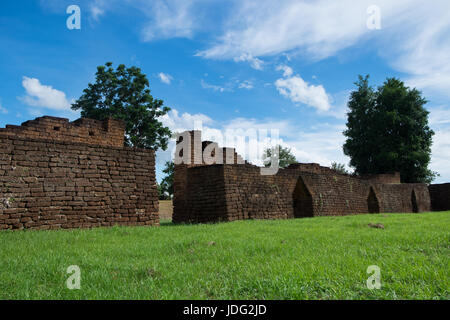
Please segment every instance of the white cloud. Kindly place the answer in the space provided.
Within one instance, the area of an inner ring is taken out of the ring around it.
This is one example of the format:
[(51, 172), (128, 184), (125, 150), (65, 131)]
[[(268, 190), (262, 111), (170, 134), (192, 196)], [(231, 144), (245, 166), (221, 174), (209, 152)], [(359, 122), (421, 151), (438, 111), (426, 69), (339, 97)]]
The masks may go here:
[(291, 122), (287, 120), (260, 119), (252, 118), (247, 118), (239, 117), (223, 123), (223, 129), (234, 130), (245, 130), (249, 128), (257, 130), (267, 130), (274, 129), (279, 130), (281, 136), (291, 136), (295, 129)]
[(160, 72), (158, 75), (159, 79), (160, 77), (161, 82), (162, 82), (166, 84), (170, 84), (173, 78), (173, 77), (168, 74), (167, 74)]
[(217, 85), (211, 84), (210, 84), (206, 82), (202, 79), (201, 80), (201, 84), (202, 88), (207, 89), (211, 89), (214, 91), (222, 92), (233, 91), (230, 87), (225, 87)]
[(344, 48), (356, 42), (359, 37), (368, 31), (366, 25), (366, 15), (367, 1), (353, 1), (349, 0), (335, 1), (327, 1), (323, 0), (314, 2), (309, 1), (281, 0), (275, 2), (268, 0), (242, 1), (228, 23), (225, 32), (220, 38), (218, 43), (200, 53), (205, 58), (231, 58), (239, 56), (244, 53), (257, 57), (274, 55), (296, 49), (304, 50), (310, 56), (317, 58), (327, 57)]
[[(175, 108), (170, 111), (165, 115), (160, 117), (159, 120), (166, 126), (170, 128), (173, 133), (179, 133), (190, 130), (196, 129), (203, 126), (210, 126), (214, 125), (214, 121), (209, 117), (203, 114), (191, 114), (186, 112), (181, 114)], [(157, 175), (163, 174), (160, 172), (164, 166), (165, 162), (172, 160), (175, 150), (175, 139), (170, 139), (168, 147), (166, 151), (158, 149), (156, 158), (157, 162)]]
[(158, 119), (164, 124), (164, 125), (168, 127), (174, 132), (180, 132), (188, 130), (193, 130), (196, 123), (201, 123), (204, 125), (209, 125), (215, 122), (209, 117), (203, 114), (191, 114), (186, 112), (180, 115), (177, 109), (173, 109), (168, 113)]
[[(342, 133), (345, 129), (345, 124), (337, 124), (321, 123), (305, 128), (300, 128), (293, 121), (284, 119), (280, 120), (248, 118), (238, 117), (225, 122), (217, 122), (203, 114), (192, 114), (186, 113), (180, 114), (177, 110), (173, 110), (168, 114), (162, 117), (161, 121), (175, 132), (196, 129), (202, 129), (203, 140), (211, 140), (217, 142), (222, 146), (235, 147), (236, 151), (252, 163), (258, 165), (262, 165), (262, 151), (272, 144), (266, 139), (249, 139), (247, 134), (251, 129), (260, 132), (274, 130), (279, 130), (279, 138), (278, 143), (284, 147), (289, 147), (299, 162), (308, 163), (313, 162), (325, 166), (330, 166), (332, 162), (342, 163), (348, 165), (349, 159), (342, 151), (342, 146), (345, 141), (345, 137)], [(440, 173), (441, 177), (435, 182), (447, 182), (450, 176), (450, 166), (448, 165), (450, 157), (450, 126), (446, 123), (441, 123), (433, 139), (431, 169)], [(164, 162), (172, 159), (172, 155), (175, 149), (175, 144), (172, 140), (167, 152), (158, 151), (157, 157), (158, 165), (162, 168)], [(223, 136), (228, 132), (234, 133), (235, 141), (218, 141), (217, 137)], [(248, 147), (250, 140), (252, 147), (257, 149), (257, 153), (251, 153)], [(247, 139), (247, 145), (239, 143), (245, 135)]]
[(24, 76), (23, 79), (22, 84), (26, 91), (26, 95), (24, 97), (20, 97), (20, 100), (30, 106), (46, 108), (59, 111), (71, 111), (71, 104), (67, 98), (65, 93), (56, 89), (51, 86), (41, 84), (39, 80), (35, 78), (31, 78)]
[(337, 162), (346, 164), (349, 162), (349, 158), (343, 154), (342, 147), (346, 137), (341, 133), (345, 130), (345, 125), (333, 125), (324, 123), (311, 128), (307, 131), (297, 129), (296, 134), (300, 137), (296, 139), (287, 141), (289, 145), (293, 147), (293, 151), (297, 158), (301, 162), (313, 162), (318, 163), (324, 166), (330, 166), (332, 162)]
[[(356, 44), (375, 48), (394, 69), (408, 74), (408, 84), (434, 93), (435, 92), (450, 97), (450, 1), (446, 0), (435, 0), (431, 3), (427, 1), (417, 0), (342, 0), (338, 1), (322, 0), (313, 1), (305, 0), (250, 0), (230, 1), (226, 6), (204, 0), (140, 0), (115, 1), (95, 0), (88, 7), (92, 16), (96, 19), (110, 7), (120, 10), (124, 3), (135, 8), (144, 14), (147, 19), (142, 32), (144, 41), (148, 41), (178, 37), (192, 38), (200, 31), (216, 40), (208, 42), (208, 46), (196, 55), (213, 59), (231, 59), (249, 62), (253, 68), (261, 70), (263, 65), (262, 57), (283, 55), (288, 58), (300, 54), (303, 59), (318, 60), (332, 56)], [(381, 11), (381, 30), (371, 30), (367, 28), (367, 8), (372, 5), (378, 5)], [(62, 7), (56, 0), (40, 1), (44, 7)]]
[[(198, 53), (202, 57), (214, 59), (234, 59), (247, 56), (255, 59), (282, 54), (300, 55), (304, 59), (312, 61), (334, 56), (344, 49), (351, 47), (356, 44), (379, 48), (378, 52), (395, 69), (409, 74), (407, 83), (431, 93), (438, 93), (447, 97), (450, 96), (450, 10), (450, 2), (446, 0), (436, 0), (431, 3), (419, 0), (362, 0), (358, 1), (350, 0), (333, 1), (281, 0), (274, 2), (270, 0), (242, 0), (237, 3), (218, 40), (208, 48)], [(369, 17), (366, 10), (370, 5), (378, 5), (381, 11), (381, 30), (369, 30), (366, 23)]]
[[(193, 114), (185, 113), (181, 114), (173, 108), (167, 115), (161, 117), (161, 121), (174, 132), (181, 132), (187, 130), (202, 129), (202, 139), (218, 142), (221, 147), (234, 147), (239, 154), (254, 164), (263, 165), (262, 155), (265, 148), (278, 143), (284, 147), (289, 147), (299, 162), (313, 162), (328, 166), (334, 161), (344, 163), (348, 163), (348, 158), (342, 153), (342, 144), (345, 139), (342, 134), (343, 126), (339, 125), (321, 124), (317, 126), (308, 128), (307, 132), (301, 130), (290, 120), (282, 120), (247, 118), (239, 117), (220, 123), (203, 114)], [(175, 149), (175, 142), (172, 140), (167, 151), (158, 150), (157, 157), (158, 166), (162, 167), (166, 161), (171, 160)], [(270, 142), (271, 130), (278, 130), (279, 139)], [(234, 140), (227, 140), (227, 134), (231, 134)], [(251, 135), (253, 131), (257, 136)]]
[(276, 80), (275, 85), (280, 94), (288, 98), (292, 101), (298, 103), (302, 103), (315, 108), (320, 111), (328, 111), (331, 107), (328, 96), (325, 90), (322, 85), (315, 86), (317, 85), (308, 84), (298, 75), (287, 78), (284, 78)]
[(399, 16), (397, 20), (393, 19), (389, 23), (388, 28), (396, 30), (391, 32), (382, 43), (386, 49), (383, 55), (394, 68), (410, 75), (406, 81), (408, 85), (420, 88), (426, 92), (442, 94), (443, 96), (450, 97), (450, 92), (448, 89), (450, 86), (450, 2), (445, 0), (435, 0), (432, 4), (428, 2), (412, 1), (412, 5)]
[(180, 37), (191, 38), (195, 30), (199, 29), (197, 16), (195, 15), (198, 14), (196, 3), (199, 1), (189, 0), (171, 0), (161, 1), (163, 0), (145, 1), (132, 1), (132, 4), (146, 14), (149, 20), (142, 32), (144, 41), (151, 41), (159, 39), (163, 39)]
[(437, 126), (446, 124), (450, 124), (450, 111), (449, 107), (446, 107), (443, 106), (439, 107), (435, 107), (430, 109), (429, 112), (430, 112), (429, 117), (429, 122), (431, 126)]
[(252, 81), (248, 80), (246, 80), (240, 83), (239, 84), (238, 88), (242, 89), (246, 89), (249, 90), (254, 88)]
[(290, 77), (293, 73), (293, 71), (291, 67), (284, 65), (280, 65), (275, 69), (278, 71), (283, 71), (283, 76), (286, 77)]
[(450, 168), (449, 164), (450, 154), (450, 125), (445, 127), (439, 129), (441, 130), (436, 130), (435, 135), (433, 138), (432, 155), (432, 159), (430, 165), (431, 170), (438, 172), (442, 176), (436, 179), (437, 183), (449, 182), (450, 176)]
[[(264, 62), (261, 60), (252, 56), (251, 54), (245, 53), (243, 55), (242, 53), (239, 57), (235, 57), (234, 60), (236, 62), (249, 62), (251, 67), (254, 69), (258, 70), (262, 70)], [(202, 54), (197, 54), (200, 55)]]
[(429, 122), (431, 128), (435, 131), (435, 135), (433, 136), (432, 157), (430, 165), (430, 169), (439, 173), (441, 176), (436, 179), (435, 183), (442, 183), (450, 181), (450, 168), (449, 164), (450, 154), (450, 110), (448, 107), (440, 106), (438, 107), (430, 107)]

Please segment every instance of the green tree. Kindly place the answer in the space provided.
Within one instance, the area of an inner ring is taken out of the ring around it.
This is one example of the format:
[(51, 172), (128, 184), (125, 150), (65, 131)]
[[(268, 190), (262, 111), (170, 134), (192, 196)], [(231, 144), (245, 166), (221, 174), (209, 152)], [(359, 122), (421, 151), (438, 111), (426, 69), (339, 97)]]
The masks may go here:
[(158, 199), (161, 200), (168, 200), (169, 198), (170, 197), (166, 194), (165, 193), (161, 185), (157, 182)]
[(351, 158), (350, 165), (355, 168), (356, 174), (376, 174), (396, 171), (400, 172), (402, 181), (407, 183), (422, 182), (429, 183), (435, 178), (436, 173), (429, 170), (428, 166), (431, 158), (431, 149), (433, 132), (428, 125), (428, 112), (424, 107), (427, 101), (422, 97), (419, 91), (405, 86), (403, 82), (395, 78), (389, 78), (376, 90), (369, 86), (369, 76), (363, 77), (359, 75), (359, 81), (355, 83), (357, 87), (351, 94), (348, 104), (349, 109), (347, 123), (347, 129), (343, 132), (347, 139), (343, 147), (344, 153)]
[(112, 63), (109, 62), (102, 66), (97, 67), (96, 80), (94, 84), (89, 83), (87, 88), (83, 91), (83, 95), (71, 106), (73, 110), (81, 110), (81, 117), (91, 118), (99, 120), (103, 120), (109, 118), (120, 119), (124, 121), (126, 125), (125, 144), (129, 146), (140, 148), (151, 148), (155, 150), (159, 148), (166, 150), (171, 133), (170, 130), (161, 123), (158, 118), (166, 114), (170, 109), (164, 106), (162, 100), (154, 99), (150, 93), (149, 82), (145, 74), (141, 73), (140, 68), (134, 67), (127, 68), (122, 64), (118, 66), (115, 71), (112, 67)]
[(346, 169), (344, 164), (335, 162), (332, 162), (331, 169), (336, 171), (337, 172), (341, 174), (352, 174)]
[[(163, 200), (167, 199), (167, 198), (171, 199), (173, 195), (174, 191), (173, 183), (174, 181), (174, 162), (172, 161), (167, 161), (165, 164), (165, 168), (163, 169), (163, 173), (167, 174), (166, 175), (162, 180), (160, 186), (161, 190), (160, 195), (160, 199)], [(163, 195), (164, 199), (161, 199), (161, 195)]]
[[(283, 148), (282, 146), (278, 145), (279, 151), (279, 168), (284, 168), (290, 165), (290, 164), (297, 163), (297, 161), (295, 157), (292, 153), (290, 148)], [(268, 148), (264, 150), (263, 159), (265, 167), (269, 167), (271, 165), (271, 161), (272, 149)]]

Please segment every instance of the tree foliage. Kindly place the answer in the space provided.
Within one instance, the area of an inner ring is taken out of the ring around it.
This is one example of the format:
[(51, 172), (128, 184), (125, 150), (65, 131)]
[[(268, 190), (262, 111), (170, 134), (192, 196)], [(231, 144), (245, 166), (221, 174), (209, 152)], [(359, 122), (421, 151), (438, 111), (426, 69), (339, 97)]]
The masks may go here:
[(173, 186), (174, 178), (174, 162), (172, 161), (167, 161), (165, 164), (165, 168), (163, 169), (163, 173), (167, 174), (166, 175), (162, 180), (160, 185), (159, 186), (160, 190), (159, 192), (160, 200), (162, 200), (171, 199), (173, 195), (174, 190)]
[[(279, 168), (284, 168), (290, 165), (290, 164), (297, 163), (297, 161), (295, 157), (292, 153), (290, 148), (283, 148), (282, 146), (278, 145), (279, 151)], [(272, 149), (268, 148), (264, 150), (263, 159), (265, 167), (269, 167), (271, 165), (271, 161)]]
[(427, 101), (423, 98), (418, 90), (406, 87), (403, 82), (395, 78), (389, 78), (375, 91), (369, 84), (369, 76), (363, 77), (359, 75), (359, 81), (355, 83), (357, 87), (351, 94), (348, 104), (349, 109), (347, 123), (347, 129), (343, 132), (347, 138), (343, 147), (344, 153), (351, 158), (350, 165), (355, 168), (357, 174), (376, 174), (399, 171), (403, 182), (413, 183), (418, 182), (431, 182), (437, 174), (428, 169), (431, 156), (432, 137), (434, 133), (428, 125), (428, 112), (424, 107)]
[(158, 118), (166, 114), (170, 109), (164, 106), (162, 100), (154, 99), (150, 93), (149, 82), (145, 74), (141, 73), (140, 68), (134, 67), (127, 68), (122, 63), (114, 70), (110, 61), (103, 66), (97, 67), (96, 80), (94, 84), (89, 83), (87, 88), (83, 91), (83, 95), (71, 106), (73, 110), (81, 110), (82, 117), (104, 120), (110, 117), (116, 119), (124, 120), (126, 127), (125, 144), (129, 146), (141, 148), (151, 148), (155, 150), (159, 148), (166, 150), (171, 133), (170, 130), (161, 123)]
[(350, 172), (346, 169), (344, 164), (335, 162), (332, 162), (331, 169), (341, 174), (351, 174), (351, 172)]

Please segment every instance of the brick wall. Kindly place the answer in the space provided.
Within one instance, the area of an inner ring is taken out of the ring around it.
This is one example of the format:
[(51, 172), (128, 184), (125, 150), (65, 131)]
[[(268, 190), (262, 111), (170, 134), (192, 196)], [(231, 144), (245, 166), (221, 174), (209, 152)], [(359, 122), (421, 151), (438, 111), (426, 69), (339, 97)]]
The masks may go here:
[(431, 210), (430, 203), (430, 197), (427, 186), (426, 184), (376, 184), (374, 187), (375, 192), (381, 212), (388, 212), (392, 213), (401, 212), (423, 212)]
[(0, 136), (21, 137), (21, 138), (40, 139), (55, 141), (75, 142), (103, 146), (107, 146), (122, 147), (124, 143), (124, 134), (125, 126), (123, 122), (117, 120), (109, 119), (102, 121), (92, 119), (82, 118), (72, 122), (67, 119), (46, 116), (27, 121), (18, 126), (14, 125), (7, 125), (6, 128), (0, 128)]
[(378, 174), (364, 175), (360, 177), (363, 179), (368, 180), (371, 182), (375, 183), (392, 184), (400, 184), (401, 182), (400, 172), (394, 172), (392, 173)]
[[(154, 167), (155, 163), (154, 151), (123, 147), (123, 129), (121, 142), (105, 141), (101, 141), (102, 145), (95, 145), (90, 138), (80, 136), (85, 129), (99, 133), (103, 130), (87, 118), (68, 124), (67, 131), (61, 130), (46, 136), (40, 132), (35, 135), (42, 139), (29, 138), (30, 133), (15, 135), (0, 133), (0, 229), (48, 229), (90, 227), (121, 225), (159, 225), (158, 202)], [(45, 117), (43, 121), (46, 129), (57, 123), (62, 124), (67, 122), (63, 119)], [(114, 127), (114, 122), (101, 123), (112, 125), (102, 133), (106, 135), (117, 135), (121, 127)], [(69, 131), (69, 126), (80, 126), (72, 136)], [(121, 147), (109, 146), (115, 143)], [(81, 128), (85, 125), (90, 129)]]
[(429, 190), (431, 201), (431, 205), (433, 210), (436, 211), (445, 211), (450, 210), (450, 183), (446, 183), (444, 184), (433, 184), (429, 186)]
[[(240, 156), (234, 156), (235, 164), (220, 164), (206, 165), (201, 156), (201, 147), (211, 146), (213, 142), (200, 143), (201, 136), (198, 132), (195, 138), (197, 150), (190, 150), (192, 162), (175, 166), (174, 203), (173, 222), (204, 222), (229, 221), (247, 219), (281, 219), (305, 217), (387, 212), (421, 212), (430, 210), (429, 196), (426, 184), (399, 184), (399, 174), (374, 175), (364, 178), (338, 173), (331, 169), (314, 163), (306, 164), (293, 164), (274, 175), (261, 175), (259, 167), (246, 163), (237, 165), (237, 160)], [(234, 149), (230, 149), (230, 154), (235, 154)]]
[[(188, 169), (185, 167), (181, 169), (185, 170), (185, 189), (177, 189), (177, 184), (174, 184), (174, 197), (173, 202), (174, 206), (173, 217), (173, 222), (177, 223), (184, 222), (190, 223), (195, 222), (224, 221), (228, 221), (227, 210), (225, 199), (226, 193), (224, 187), (224, 169), (223, 165), (212, 165), (208, 166), (202, 166), (192, 167)], [(175, 182), (179, 176), (175, 175)], [(179, 197), (182, 192), (182, 198)]]

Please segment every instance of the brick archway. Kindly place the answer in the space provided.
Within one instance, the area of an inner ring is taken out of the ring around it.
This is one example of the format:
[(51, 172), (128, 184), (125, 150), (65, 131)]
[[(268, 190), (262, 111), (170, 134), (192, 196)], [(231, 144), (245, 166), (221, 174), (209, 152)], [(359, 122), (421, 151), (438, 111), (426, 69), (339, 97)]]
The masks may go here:
[(313, 201), (311, 193), (308, 189), (301, 177), (299, 177), (293, 194), (294, 218), (309, 217), (313, 217)]
[(368, 209), (369, 213), (379, 213), (380, 211), (379, 202), (377, 197), (372, 187), (370, 187), (370, 189), (369, 194), (367, 199)]
[(416, 194), (413, 188), (411, 195), (412, 211), (414, 213), (418, 213), (419, 211), (418, 207)]

